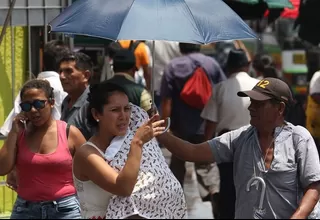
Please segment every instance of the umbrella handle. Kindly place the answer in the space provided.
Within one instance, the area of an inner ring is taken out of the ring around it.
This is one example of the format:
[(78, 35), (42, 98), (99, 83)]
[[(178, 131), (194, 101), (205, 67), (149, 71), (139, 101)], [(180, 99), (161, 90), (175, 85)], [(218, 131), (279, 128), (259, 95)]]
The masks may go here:
[(266, 184), (263, 178), (259, 177), (252, 177), (248, 182), (246, 187), (246, 191), (249, 192), (251, 187), (251, 185), (254, 181), (258, 181), (257, 185), (260, 181), (262, 187), (261, 188), (261, 194), (260, 196), (259, 207), (258, 207), (261, 211), (263, 208), (263, 204), (265, 196), (266, 190)]

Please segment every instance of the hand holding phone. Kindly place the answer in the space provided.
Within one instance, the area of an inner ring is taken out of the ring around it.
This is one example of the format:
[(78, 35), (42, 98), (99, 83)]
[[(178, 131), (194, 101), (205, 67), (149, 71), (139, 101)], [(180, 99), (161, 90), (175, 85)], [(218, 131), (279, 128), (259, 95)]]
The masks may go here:
[(27, 121), (28, 119), (23, 112), (21, 113), (19, 113), (14, 119), (12, 123), (12, 124), (11, 132), (20, 133), (24, 128), (26, 131), (27, 127)]

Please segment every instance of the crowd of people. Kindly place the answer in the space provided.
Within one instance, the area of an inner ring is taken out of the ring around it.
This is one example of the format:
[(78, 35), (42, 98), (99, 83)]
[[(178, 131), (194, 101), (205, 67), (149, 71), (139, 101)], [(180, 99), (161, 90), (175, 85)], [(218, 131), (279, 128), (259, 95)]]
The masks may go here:
[[(15, 101), (15, 106), (0, 130), (7, 138), (0, 152), (0, 175), (7, 175), (7, 183), (18, 195), (10, 218), (104, 219), (131, 218), (187, 218), (187, 207), (183, 190), (186, 161), (195, 162), (196, 173), (203, 200), (211, 201), (214, 218), (319, 218), (318, 203), (320, 195), (320, 177), (318, 124), (319, 98), (319, 72), (315, 73), (310, 85), (306, 114), (301, 103), (295, 102), (292, 90), (282, 77), (269, 54), (258, 54), (252, 58), (242, 41), (229, 42), (222, 47), (220, 43), (211, 44), (217, 49), (214, 57), (203, 54), (199, 45), (183, 43), (156, 41), (153, 53), (156, 59), (151, 63), (149, 42), (131, 41), (120, 41), (109, 45), (107, 50), (109, 57), (108, 64), (111, 71), (106, 79), (97, 83), (91, 57), (82, 52), (72, 52), (63, 42), (55, 40), (45, 44), (43, 56), (43, 71), (34, 79), (25, 83)], [(172, 152), (171, 163), (167, 164), (161, 150), (162, 146)], [(154, 65), (153, 77), (155, 82), (154, 101), (150, 89), (151, 65)]]

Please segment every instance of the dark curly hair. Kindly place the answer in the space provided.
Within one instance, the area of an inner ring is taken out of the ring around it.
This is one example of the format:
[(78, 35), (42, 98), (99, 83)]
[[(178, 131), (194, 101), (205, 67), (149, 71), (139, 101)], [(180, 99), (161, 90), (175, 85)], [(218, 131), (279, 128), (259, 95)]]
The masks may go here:
[(123, 93), (127, 95), (127, 94), (124, 88), (120, 86), (110, 82), (108, 80), (103, 82), (91, 85), (90, 88), (90, 92), (88, 95), (87, 101), (89, 102), (87, 113), (87, 118), (88, 122), (91, 127), (97, 127), (98, 125), (91, 112), (92, 109), (94, 108), (97, 112), (102, 113), (103, 111), (103, 106), (107, 104), (108, 104), (109, 98), (114, 92), (119, 92)]
[(49, 99), (53, 99), (54, 97), (54, 90), (51, 86), (49, 82), (46, 80), (36, 79), (32, 79), (34, 80), (27, 81), (23, 86), (20, 93), (20, 98), (22, 99), (23, 96), (27, 90), (32, 89), (40, 89), (44, 91), (47, 98)]

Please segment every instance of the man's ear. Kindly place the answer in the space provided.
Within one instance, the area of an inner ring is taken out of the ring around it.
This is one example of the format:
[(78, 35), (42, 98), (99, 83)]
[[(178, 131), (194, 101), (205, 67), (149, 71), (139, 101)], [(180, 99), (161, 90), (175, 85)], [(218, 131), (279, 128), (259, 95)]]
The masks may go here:
[(84, 71), (84, 76), (87, 81), (88, 83), (91, 77), (92, 77), (92, 73), (88, 70)]
[(285, 111), (286, 105), (284, 102), (280, 102), (279, 108), (279, 112), (282, 116), (283, 115)]

